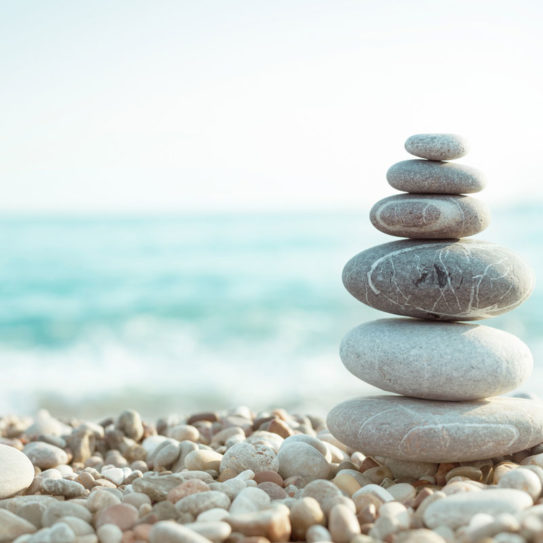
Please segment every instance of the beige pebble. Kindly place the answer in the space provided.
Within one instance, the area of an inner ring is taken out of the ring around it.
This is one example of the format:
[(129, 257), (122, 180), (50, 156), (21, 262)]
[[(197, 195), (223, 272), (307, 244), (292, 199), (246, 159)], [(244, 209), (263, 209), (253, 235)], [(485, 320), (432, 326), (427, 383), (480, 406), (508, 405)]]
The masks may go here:
[(319, 525), (314, 525), (309, 527), (306, 534), (306, 539), (308, 543), (312, 543), (325, 542), (332, 541), (332, 537), (328, 529), (323, 526)]
[(350, 543), (375, 543), (375, 540), (371, 537), (362, 533), (353, 538)]
[(184, 526), (173, 521), (159, 521), (151, 527), (149, 534), (149, 543), (209, 543), (208, 539), (192, 530)]
[(94, 530), (90, 524), (82, 519), (76, 517), (70, 516), (62, 516), (62, 522), (68, 524), (77, 537), (87, 535), (94, 534)]
[(377, 509), (375, 505), (371, 503), (359, 511), (356, 511), (358, 520), (361, 525), (363, 524), (374, 523), (377, 517)]
[(229, 516), (229, 512), (225, 509), (221, 508), (213, 508), (200, 513), (197, 517), (197, 522), (203, 522), (220, 521), (224, 519)]
[(370, 468), (364, 471), (363, 475), (368, 481), (368, 483), (381, 484), (385, 478), (391, 478), (392, 474), (391, 470), (386, 466), (375, 466), (377, 467)]
[(492, 540), (496, 543), (525, 543), (525, 539), (521, 535), (507, 532), (501, 532), (503, 533), (496, 534)]
[(185, 524), (185, 527), (190, 529), (201, 535), (214, 543), (220, 543), (229, 537), (232, 531), (230, 526), (228, 523), (221, 521), (209, 521), (207, 522), (198, 522)]
[(221, 508), (228, 509), (230, 505), (230, 500), (227, 495), (218, 491), (210, 490), (208, 491), (200, 492), (186, 496), (177, 501), (175, 506), (178, 512), (183, 513), (189, 513), (192, 515), (196, 516), (209, 509), (216, 508)]
[(347, 494), (347, 495), (352, 496), (355, 492), (361, 488), (361, 484), (358, 482), (354, 476), (344, 471), (337, 474), (332, 481), (339, 489)]
[(198, 442), (200, 436), (199, 431), (196, 427), (192, 425), (181, 424), (173, 427), (168, 430), (168, 435), (174, 439), (180, 442), (186, 440), (194, 442)]
[(387, 490), (393, 497), (396, 500), (404, 504), (413, 500), (416, 496), (416, 490), (414, 486), (408, 483), (397, 483), (388, 487)]
[(515, 469), (519, 466), (511, 462), (501, 462), (494, 468), (493, 477), (493, 481), (495, 484), (498, 483), (502, 476), (511, 470)]
[(223, 456), (220, 454), (212, 450), (197, 450), (189, 453), (185, 459), (185, 467), (190, 470), (219, 470)]
[(373, 505), (378, 511), (384, 502), (374, 494), (370, 493), (361, 493), (363, 494), (353, 495), (352, 500), (355, 505), (356, 512), (359, 513), (368, 506)]
[(241, 473), (223, 482), (210, 483), (209, 488), (211, 489), (220, 491), (226, 494), (231, 500), (235, 498), (238, 494), (248, 486), (249, 481), (240, 477), (244, 472)]
[(349, 543), (354, 536), (360, 534), (360, 527), (357, 519), (353, 511), (350, 510), (346, 505), (338, 504), (331, 509), (329, 518), (328, 527), (334, 543)]
[(36, 527), (28, 521), (21, 518), (9, 511), (4, 509), (0, 509), (0, 541), (5, 542), (13, 541), (16, 538), (22, 535), (34, 533), (36, 531)]
[(301, 497), (311, 497), (315, 498), (322, 508), (326, 500), (332, 497), (339, 496), (341, 495), (341, 491), (331, 481), (325, 480), (316, 480), (307, 484), (302, 490)]
[(269, 482), (264, 482), (257, 485), (257, 487), (265, 492), (269, 495), (272, 500), (287, 498), (287, 494), (283, 488), (275, 483), (267, 481)]
[(482, 481), (482, 471), (476, 467), (470, 466), (459, 466), (454, 468), (447, 472), (445, 479), (448, 483), (453, 477), (460, 476), (465, 477), (478, 482)]
[(542, 487), (541, 481), (535, 473), (525, 468), (519, 468), (510, 471), (503, 475), (498, 483), (498, 487), (503, 488), (512, 488), (524, 491), (532, 497), (532, 500), (536, 501), (539, 497), (541, 495)]
[(213, 435), (211, 443), (211, 447), (217, 447), (224, 444), (231, 438), (235, 436), (241, 439), (241, 440), (245, 440), (245, 435), (244, 431), (240, 428), (236, 427), (229, 427), (231, 428), (226, 428)]
[(393, 501), (394, 497), (384, 488), (376, 484), (368, 484), (361, 488), (356, 492), (355, 492), (352, 497), (354, 501), (357, 496), (364, 494), (372, 494), (384, 502)]
[(503, 531), (518, 531), (521, 525), (515, 516), (506, 513), (495, 516), (482, 513), (474, 516), (471, 520), (467, 528), (464, 533), (464, 537), (471, 543), (477, 543), (485, 538), (489, 538)]
[(51, 527), (50, 536), (51, 541), (55, 543), (74, 543), (76, 539), (76, 536), (70, 526), (63, 522), (59, 522)]
[(331, 509), (337, 505), (341, 505), (345, 506), (354, 513), (356, 513), (356, 505), (352, 499), (344, 495), (337, 496), (333, 496), (326, 499), (323, 504), (322, 509), (326, 516), (329, 516)]
[(383, 540), (399, 531), (409, 528), (410, 524), (410, 516), (405, 506), (399, 502), (391, 501), (383, 504), (379, 511), (379, 517), (378, 517), (369, 533), (370, 536)]
[(225, 520), (231, 525), (233, 532), (240, 532), (247, 536), (264, 536), (271, 542), (288, 541), (291, 531), (291, 527), (289, 515), (289, 509), (283, 505), (275, 505), (268, 509), (255, 512), (229, 516)]
[(65, 516), (71, 516), (79, 518), (87, 522), (91, 522), (92, 515), (88, 508), (76, 503), (72, 500), (70, 501), (59, 501), (47, 506), (42, 516), (42, 527), (49, 527)]
[(132, 492), (123, 495), (122, 501), (135, 507), (139, 509), (140, 505), (151, 503), (150, 497), (143, 493), (137, 492)]
[(83, 487), (80, 483), (66, 479), (57, 479), (49, 478), (42, 481), (41, 488), (43, 492), (52, 495), (63, 496), (67, 498), (74, 498), (87, 494), (88, 490)]
[(415, 462), (393, 459), (387, 457), (377, 456), (374, 458), (379, 464), (384, 465), (389, 468), (395, 478), (408, 478), (417, 479), (426, 475), (434, 475), (437, 470), (438, 464), (423, 462)]
[(64, 450), (51, 444), (39, 441), (29, 443), (23, 448), (23, 452), (30, 460), (34, 465), (42, 469), (53, 468), (57, 466), (68, 462), (68, 456)]
[(247, 513), (260, 510), (269, 505), (271, 500), (268, 494), (259, 488), (252, 487), (248, 487), (239, 492), (238, 494), (232, 502), (229, 510), (232, 515), (243, 513)]
[(203, 492), (209, 490), (210, 488), (207, 484), (202, 481), (198, 479), (194, 479), (185, 481), (173, 488), (168, 491), (167, 498), (170, 502), (175, 503), (186, 496), (194, 494), (199, 492)]
[(317, 500), (311, 497), (306, 497), (298, 500), (294, 503), (290, 511), (290, 518), (292, 525), (292, 532), (295, 539), (301, 541), (305, 539), (307, 530), (314, 525), (324, 525), (325, 521), (325, 516)]
[(171, 441), (167, 441), (159, 445), (149, 459), (148, 463), (153, 466), (155, 470), (168, 469), (178, 460), (181, 452), (180, 444), (173, 440)]
[(122, 530), (126, 530), (132, 528), (138, 520), (138, 510), (132, 505), (124, 503), (118, 503), (120, 504), (111, 505), (102, 509), (97, 513), (95, 523), (97, 527), (107, 524), (115, 524)]
[(95, 512), (106, 507), (117, 504), (121, 503), (120, 499), (112, 493), (102, 489), (94, 489), (90, 494), (87, 500), (86, 505), (91, 512)]
[(125, 435), (130, 438), (139, 441), (143, 437), (144, 429), (140, 414), (133, 410), (126, 410), (120, 414), (116, 422), (116, 428), (120, 430)]
[(420, 504), (417, 508), (415, 513), (415, 517), (422, 520), (425, 512), (428, 507), (433, 503), (439, 500), (446, 498), (448, 496), (444, 492), (440, 491), (435, 491), (430, 495), (423, 499)]
[(397, 533), (394, 538), (394, 543), (446, 543), (446, 540), (440, 535), (431, 530), (421, 528)]
[(283, 486), (284, 479), (276, 472), (267, 470), (266, 471), (262, 471), (254, 473), (254, 480), (259, 484), (265, 482), (272, 482), (280, 486)]
[(98, 537), (100, 543), (121, 543), (123, 535), (122, 531), (117, 525), (111, 524), (104, 524), (98, 528), (96, 533)]
[(118, 486), (122, 484), (125, 478), (125, 473), (122, 468), (110, 465), (102, 467), (101, 472), (102, 476), (112, 482)]
[(220, 467), (220, 471), (231, 469), (237, 474), (249, 469), (255, 472), (267, 470), (278, 471), (279, 467), (279, 462), (276, 454), (274, 450), (268, 446), (257, 443), (253, 444), (247, 441), (236, 444), (227, 450), (223, 456)]
[(301, 476), (306, 483), (317, 479), (325, 479), (329, 477), (331, 467), (329, 463), (320, 451), (310, 444), (300, 441), (289, 442), (289, 437), (281, 447), (278, 454), (279, 466), (279, 474), (285, 479), (294, 475)]

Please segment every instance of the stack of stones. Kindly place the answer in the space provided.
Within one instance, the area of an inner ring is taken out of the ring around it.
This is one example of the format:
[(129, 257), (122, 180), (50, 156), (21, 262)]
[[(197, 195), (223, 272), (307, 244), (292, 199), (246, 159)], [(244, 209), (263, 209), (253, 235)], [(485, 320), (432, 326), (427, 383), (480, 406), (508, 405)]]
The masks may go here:
[(381, 319), (363, 324), (350, 331), (342, 341), (340, 352), (343, 363), (356, 377), (383, 390), (400, 394), (363, 397), (346, 401), (333, 408), (328, 417), (329, 430), (342, 442), (386, 464), (388, 459), (412, 462), (455, 462), (479, 460), (511, 454), (538, 444), (543, 440), (543, 402), (517, 397), (495, 397), (517, 387), (530, 375), (533, 358), (527, 346), (513, 335), (487, 326), (456, 322), (484, 319), (512, 310), (530, 296), (534, 281), (531, 271), (514, 253), (495, 244), (462, 238), (476, 234), (488, 226), (489, 216), (483, 202), (464, 194), (481, 191), (485, 179), (476, 169), (451, 161), (466, 154), (465, 140), (453, 134), (423, 134), (410, 137), (405, 143), (406, 151), (422, 159), (401, 161), (387, 171), (388, 184), (405, 193), (377, 201), (369, 216), (375, 228), (390, 235), (411, 238), (375, 246), (358, 254), (346, 264), (343, 274), (344, 285), (355, 298), (376, 309), (410, 318)]

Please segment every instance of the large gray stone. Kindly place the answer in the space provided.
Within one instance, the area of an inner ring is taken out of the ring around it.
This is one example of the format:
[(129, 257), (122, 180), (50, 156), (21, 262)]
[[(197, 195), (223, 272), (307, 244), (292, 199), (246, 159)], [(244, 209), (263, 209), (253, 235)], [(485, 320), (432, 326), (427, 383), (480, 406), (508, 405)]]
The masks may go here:
[(13, 447), (0, 444), (0, 498), (7, 498), (27, 488), (32, 482), (34, 478), (34, 467), (26, 455)]
[(498, 397), (485, 400), (461, 402), (449, 402), (417, 399), (400, 396), (389, 395), (358, 398), (346, 401), (334, 407), (328, 415), (327, 422), (330, 432), (343, 443), (370, 456), (378, 455), (403, 460), (426, 462), (454, 462), (478, 460), (507, 455), (532, 447), (541, 442), (543, 434), (543, 402), (517, 398)]
[(395, 189), (406, 192), (415, 193), (462, 194), (479, 192), (485, 187), (486, 181), (483, 173), (472, 167), (461, 164), (438, 162), (423, 160), (405, 160), (397, 163), (390, 167), (386, 174), (387, 181)]
[(455, 134), (434, 133), (430, 134), (417, 134), (408, 138), (405, 143), (405, 149), (412, 155), (431, 160), (439, 161), (456, 159), (465, 155), (468, 151), (468, 146), (463, 137)]
[(352, 295), (367, 305), (389, 313), (426, 319), (451, 320), (474, 320), (487, 318), (507, 312), (522, 303), (531, 293), (534, 283), (533, 274), (526, 264), (512, 252), (495, 244), (474, 240), (464, 240), (456, 242), (439, 240), (402, 240), (376, 246), (359, 253), (346, 264), (343, 273), (343, 284)]
[(370, 220), (377, 229), (387, 234), (395, 236), (422, 239), (435, 238), (461, 238), (479, 233), (489, 225), (490, 215), (486, 205), (481, 201), (468, 196), (448, 195), (427, 195), (403, 194), (387, 197), (377, 202), (370, 211)]
[(479, 399), (504, 393), (518, 387), (530, 374), (533, 362), (529, 348), (519, 339), (509, 333), (486, 326), (470, 324), (402, 319), (381, 319), (357, 326), (344, 337), (340, 349), (341, 358), (346, 368), (358, 378), (383, 390), (420, 398), (458, 401)]

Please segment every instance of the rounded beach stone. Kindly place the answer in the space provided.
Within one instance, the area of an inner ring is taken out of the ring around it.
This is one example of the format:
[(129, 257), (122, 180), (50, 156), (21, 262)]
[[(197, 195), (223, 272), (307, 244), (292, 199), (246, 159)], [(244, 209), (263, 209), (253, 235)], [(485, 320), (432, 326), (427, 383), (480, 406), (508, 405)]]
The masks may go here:
[(377, 202), (370, 211), (370, 219), (374, 227), (387, 234), (395, 236), (422, 239), (435, 238), (460, 238), (474, 235), (485, 229), (490, 221), (490, 216), (487, 206), (481, 201), (468, 196), (448, 195), (425, 195), (403, 194), (385, 198)]
[(401, 161), (390, 167), (386, 174), (387, 181), (394, 188), (401, 191), (412, 193), (447, 194), (456, 194), (475, 193), (480, 191), (486, 186), (486, 179), (483, 173), (477, 169), (468, 165), (416, 159)]
[(49, 469), (68, 462), (68, 457), (65, 451), (60, 448), (45, 442), (39, 441), (29, 442), (24, 448), (23, 452), (30, 460), (34, 465), (42, 469)]
[(424, 513), (423, 518), (425, 525), (432, 529), (441, 526), (447, 526), (454, 529), (468, 524), (472, 517), (480, 513), (486, 513), (495, 517), (502, 513), (516, 514), (532, 505), (532, 499), (527, 493), (514, 489), (491, 489), (479, 491), (458, 493), (436, 501), (430, 504)]
[(435, 133), (433, 134), (417, 134), (409, 137), (405, 143), (405, 148), (408, 153), (426, 159), (440, 161), (457, 159), (468, 153), (468, 145), (464, 138), (455, 134)]
[(351, 399), (335, 406), (328, 415), (328, 427), (335, 437), (347, 445), (369, 456), (379, 455), (404, 460), (427, 462), (454, 462), (478, 460), (511, 454), (532, 447), (540, 442), (543, 429), (543, 403), (519, 398), (498, 397), (485, 400), (461, 402), (449, 402), (417, 399), (400, 396), (374, 396)]
[(509, 311), (519, 305), (532, 293), (535, 278), (528, 266), (512, 252), (496, 244), (474, 240), (449, 241), (443, 240), (401, 240), (376, 246), (366, 250), (353, 257), (345, 266), (343, 272), (343, 282), (346, 288), (355, 298), (372, 307), (389, 313), (432, 320), (474, 320), (492, 317)]
[(358, 378), (385, 391), (426, 399), (461, 401), (479, 399), (501, 394), (516, 388), (527, 379), (532, 370), (533, 360), (530, 350), (521, 340), (509, 333), (487, 326), (472, 324), (414, 320), (416, 319), (378, 319), (359, 325), (346, 334), (340, 346), (340, 356), (346, 368)]
[(13, 447), (0, 444), (0, 499), (9, 497), (29, 487), (34, 478), (34, 468), (31, 462), (26, 455)]

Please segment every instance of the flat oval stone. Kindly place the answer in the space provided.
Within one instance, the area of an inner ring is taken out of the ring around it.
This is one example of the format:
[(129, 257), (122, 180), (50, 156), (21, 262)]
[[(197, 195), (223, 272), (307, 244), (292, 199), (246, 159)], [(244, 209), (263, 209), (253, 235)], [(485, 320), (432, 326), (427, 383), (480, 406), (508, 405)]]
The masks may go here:
[(514, 489), (489, 489), (480, 491), (457, 493), (431, 503), (424, 512), (423, 519), (426, 526), (433, 528), (440, 526), (447, 526), (453, 529), (469, 524), (470, 520), (478, 513), (486, 513), (494, 517), (506, 513), (515, 515), (533, 505), (531, 497), (525, 492)]
[(355, 298), (372, 307), (389, 313), (426, 319), (449, 320), (474, 320), (492, 317), (509, 311), (523, 302), (533, 290), (534, 278), (528, 266), (511, 251), (495, 244), (474, 240), (449, 241), (441, 240), (402, 240), (376, 246), (359, 253), (346, 264), (343, 271), (343, 282), (346, 288)]
[(340, 355), (346, 368), (358, 378), (383, 390), (424, 399), (459, 401), (479, 399), (504, 393), (516, 388), (529, 377), (533, 364), (533, 359), (530, 350), (520, 339), (509, 333), (483, 325), (403, 319), (382, 319), (362, 324), (348, 332), (341, 342)]
[(430, 160), (441, 161), (457, 159), (468, 153), (468, 146), (465, 140), (461, 136), (454, 134), (437, 134), (420, 134), (414, 135), (408, 138), (405, 143), (405, 147), (406, 151), (415, 156)]
[(448, 195), (425, 195), (404, 194), (387, 197), (377, 202), (370, 211), (370, 219), (375, 228), (387, 234), (396, 236), (421, 239), (460, 238), (477, 234), (486, 228), (490, 221), (490, 215), (486, 205), (481, 201), (468, 196)]
[(439, 194), (462, 194), (480, 192), (486, 185), (486, 180), (484, 174), (475, 168), (461, 164), (442, 162), (436, 162), (424, 160), (405, 160), (392, 165), (386, 173), (387, 182), (394, 188), (401, 191), (412, 193)]
[(13, 447), (0, 444), (0, 499), (9, 497), (27, 488), (32, 482), (34, 478), (34, 468), (31, 462), (26, 455)]
[(479, 460), (512, 454), (540, 443), (543, 430), (543, 402), (519, 398), (499, 397), (484, 400), (461, 402), (451, 402), (417, 399), (400, 396), (389, 395), (358, 398), (346, 401), (334, 407), (328, 415), (327, 424), (331, 433), (344, 444), (369, 456), (386, 456), (394, 459), (423, 462), (454, 462)]

